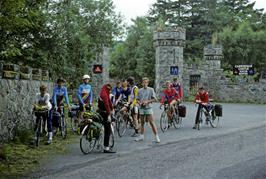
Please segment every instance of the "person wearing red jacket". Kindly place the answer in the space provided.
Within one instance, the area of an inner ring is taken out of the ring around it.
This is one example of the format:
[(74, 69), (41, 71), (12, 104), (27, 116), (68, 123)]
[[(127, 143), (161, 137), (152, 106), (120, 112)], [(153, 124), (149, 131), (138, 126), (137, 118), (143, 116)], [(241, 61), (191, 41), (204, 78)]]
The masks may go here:
[(163, 95), (160, 101), (161, 104), (160, 109), (162, 105), (166, 102), (170, 105), (170, 110), (168, 114), (168, 118), (171, 119), (172, 119), (174, 110), (176, 105), (181, 101), (181, 98), (177, 91), (173, 88), (171, 83), (169, 82), (171, 81), (167, 81), (166, 83), (166, 87), (168, 87), (164, 90), (163, 91)]
[(196, 115), (195, 124), (193, 128), (194, 129), (196, 129), (198, 124), (199, 124), (199, 117), (201, 108), (205, 108), (207, 112), (205, 113), (206, 117), (206, 123), (209, 118), (210, 114), (209, 113), (212, 108), (212, 106), (209, 101), (209, 94), (205, 89), (204, 87), (200, 87), (196, 95), (195, 100), (195, 101), (198, 105), (199, 103), (197, 113)]
[(180, 98), (181, 100), (183, 96), (183, 95), (181, 83), (178, 81), (178, 78), (173, 78), (173, 82), (172, 82), (171, 86), (177, 91)]
[(111, 151), (113, 150), (109, 147), (109, 140), (111, 132), (111, 113), (113, 109), (111, 100), (110, 99), (110, 95), (112, 88), (113, 87), (109, 84), (105, 84), (101, 89), (98, 101), (98, 111), (100, 115), (101, 115), (103, 119), (104, 131), (104, 153), (115, 153), (115, 151)]

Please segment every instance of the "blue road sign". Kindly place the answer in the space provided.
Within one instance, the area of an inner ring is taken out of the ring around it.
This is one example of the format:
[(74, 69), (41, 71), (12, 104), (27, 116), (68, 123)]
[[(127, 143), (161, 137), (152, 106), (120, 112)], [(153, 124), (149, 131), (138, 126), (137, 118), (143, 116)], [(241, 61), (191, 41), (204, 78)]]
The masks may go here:
[(170, 69), (170, 75), (178, 75), (179, 71), (178, 66), (171, 66)]

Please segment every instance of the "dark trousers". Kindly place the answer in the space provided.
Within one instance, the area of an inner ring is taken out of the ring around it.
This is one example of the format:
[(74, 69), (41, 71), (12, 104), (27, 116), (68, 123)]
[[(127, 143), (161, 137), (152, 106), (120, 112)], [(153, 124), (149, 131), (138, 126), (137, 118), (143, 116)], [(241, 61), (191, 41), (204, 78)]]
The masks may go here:
[(207, 112), (209, 112), (211, 108), (211, 106), (209, 105), (205, 105), (199, 104), (198, 107), (197, 114), (196, 115), (195, 124), (199, 124), (200, 110), (203, 108), (205, 108)]
[(100, 116), (101, 115), (103, 119), (104, 131), (104, 145), (105, 147), (109, 147), (109, 142), (111, 131), (111, 124), (112, 123), (108, 122), (108, 117), (107, 113), (103, 112), (100, 112)]

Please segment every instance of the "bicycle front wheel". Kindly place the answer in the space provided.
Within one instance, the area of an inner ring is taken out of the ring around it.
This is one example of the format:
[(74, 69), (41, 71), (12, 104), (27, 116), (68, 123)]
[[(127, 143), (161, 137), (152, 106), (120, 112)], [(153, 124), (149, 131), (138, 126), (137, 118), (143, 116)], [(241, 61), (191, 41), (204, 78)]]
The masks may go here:
[(118, 136), (120, 137), (124, 136), (127, 130), (128, 125), (128, 121), (129, 120), (125, 119), (124, 114), (123, 116), (120, 112), (118, 115), (117, 113), (117, 128)]
[(63, 139), (66, 139), (67, 135), (67, 126), (66, 121), (64, 117), (61, 117), (61, 135)]
[(168, 124), (169, 126), (168, 121), (168, 117), (166, 111), (163, 111), (160, 118), (160, 127), (162, 131), (162, 132), (166, 132), (168, 128)]
[(92, 133), (90, 133), (94, 131), (90, 129), (86, 129), (86, 130), (83, 134), (80, 140), (80, 148), (83, 154), (88, 154), (94, 149), (96, 142), (96, 138), (94, 138)]

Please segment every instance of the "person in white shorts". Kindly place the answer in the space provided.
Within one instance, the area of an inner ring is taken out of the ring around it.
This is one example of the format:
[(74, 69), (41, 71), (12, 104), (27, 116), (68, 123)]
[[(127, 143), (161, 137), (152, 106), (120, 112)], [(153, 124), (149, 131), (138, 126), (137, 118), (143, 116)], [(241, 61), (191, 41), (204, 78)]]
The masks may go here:
[(138, 93), (137, 100), (140, 106), (139, 112), (140, 116), (141, 123), (140, 136), (135, 139), (135, 141), (143, 141), (144, 139), (144, 130), (145, 118), (146, 116), (146, 121), (149, 122), (153, 132), (155, 136), (155, 142), (160, 143), (160, 139), (159, 138), (157, 129), (156, 125), (154, 121), (153, 110), (151, 104), (152, 103), (156, 101), (156, 96), (153, 88), (149, 87), (148, 88), (149, 80), (148, 78), (143, 78), (142, 80), (143, 88), (140, 89)]

